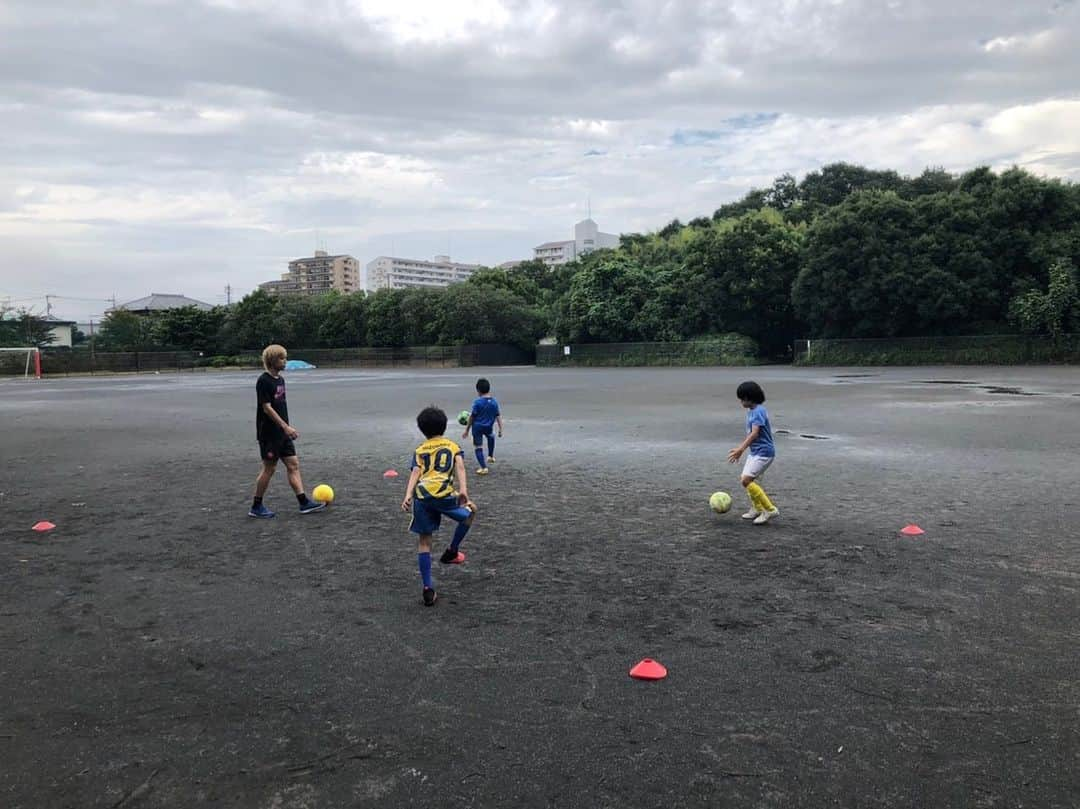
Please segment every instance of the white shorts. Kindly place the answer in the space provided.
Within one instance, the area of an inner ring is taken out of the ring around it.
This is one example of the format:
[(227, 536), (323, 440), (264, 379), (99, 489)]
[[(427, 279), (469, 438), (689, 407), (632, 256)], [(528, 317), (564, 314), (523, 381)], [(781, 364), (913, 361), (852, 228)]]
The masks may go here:
[(767, 469), (775, 459), (775, 456), (767, 456), (750, 454), (746, 459), (742, 472), (742, 476), (747, 476), (756, 479), (762, 477)]

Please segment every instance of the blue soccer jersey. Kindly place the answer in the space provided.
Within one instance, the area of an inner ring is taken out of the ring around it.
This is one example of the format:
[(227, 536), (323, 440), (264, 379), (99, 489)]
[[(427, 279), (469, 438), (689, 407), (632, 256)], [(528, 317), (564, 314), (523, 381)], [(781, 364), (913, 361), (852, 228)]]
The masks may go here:
[(496, 419), (501, 414), (497, 400), (493, 397), (479, 397), (474, 400), (471, 412), (474, 426), (490, 428), (494, 424)]
[(751, 454), (769, 457), (775, 457), (775, 447), (769, 417), (765, 406), (760, 404), (747, 411), (746, 419), (746, 433), (750, 433), (755, 425), (760, 427), (757, 438), (752, 442), (749, 448)]

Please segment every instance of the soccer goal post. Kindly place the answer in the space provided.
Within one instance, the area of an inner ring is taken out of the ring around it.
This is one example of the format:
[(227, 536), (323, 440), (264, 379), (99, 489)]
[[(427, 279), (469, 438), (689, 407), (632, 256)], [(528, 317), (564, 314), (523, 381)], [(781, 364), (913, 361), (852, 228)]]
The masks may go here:
[(0, 347), (0, 352), (5, 353), (13, 353), (17, 356), (25, 355), (24, 374), (24, 378), (30, 378), (31, 366), (33, 369), (33, 375), (35, 379), (42, 379), (41, 357), (40, 350), (35, 347)]

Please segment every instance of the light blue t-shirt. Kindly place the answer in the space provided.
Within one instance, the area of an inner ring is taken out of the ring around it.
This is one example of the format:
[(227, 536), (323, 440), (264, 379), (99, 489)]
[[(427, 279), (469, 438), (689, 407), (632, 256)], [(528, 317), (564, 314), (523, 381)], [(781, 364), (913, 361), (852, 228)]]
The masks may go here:
[(753, 426), (758, 425), (760, 429), (756, 440), (752, 442), (749, 448), (751, 454), (769, 457), (775, 457), (775, 448), (768, 414), (765, 406), (760, 404), (747, 411), (746, 420), (746, 431), (748, 435), (752, 430)]
[(475, 399), (472, 408), (473, 425), (481, 427), (491, 427), (500, 413), (498, 402), (494, 397), (486, 397), (482, 396)]

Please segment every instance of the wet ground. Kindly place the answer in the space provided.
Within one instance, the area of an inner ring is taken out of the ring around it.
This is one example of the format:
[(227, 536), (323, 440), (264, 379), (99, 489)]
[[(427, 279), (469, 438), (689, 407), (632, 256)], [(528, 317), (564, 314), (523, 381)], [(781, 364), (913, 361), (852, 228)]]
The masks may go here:
[[(301, 517), (280, 472), (266, 500), (280, 515), (270, 522), (245, 517), (258, 460), (254, 434), (254, 374), (212, 373), (0, 383), (0, 749), (0, 807), (249, 807), (432, 806), (675, 807), (1073, 807), (1080, 803), (1080, 368), (962, 368), (900, 369), (524, 369), (293, 373), (286, 376), (305, 482), (333, 484), (339, 498), (327, 512)], [(478, 373), (490, 376), (507, 420), (494, 472), (469, 484), (481, 513), (465, 545), (466, 565), (435, 571), (441, 599), (433, 610), (420, 606), (415, 550), (400, 503), (417, 410), (433, 401), (452, 413), (468, 406)], [(733, 392), (743, 378), (754, 378), (765, 387), (780, 455), (764, 481), (782, 515), (765, 527), (739, 520), (745, 501), (725, 452), (742, 438), (744, 416)], [(646, 656), (667, 665), (668, 679), (650, 684), (629, 679), (628, 668)], [(719, 488), (736, 496), (732, 513), (711, 514), (706, 499)], [(914, 539), (898, 532), (911, 522), (927, 531)], [(58, 525), (48, 534), (29, 530), (40, 519)]]

